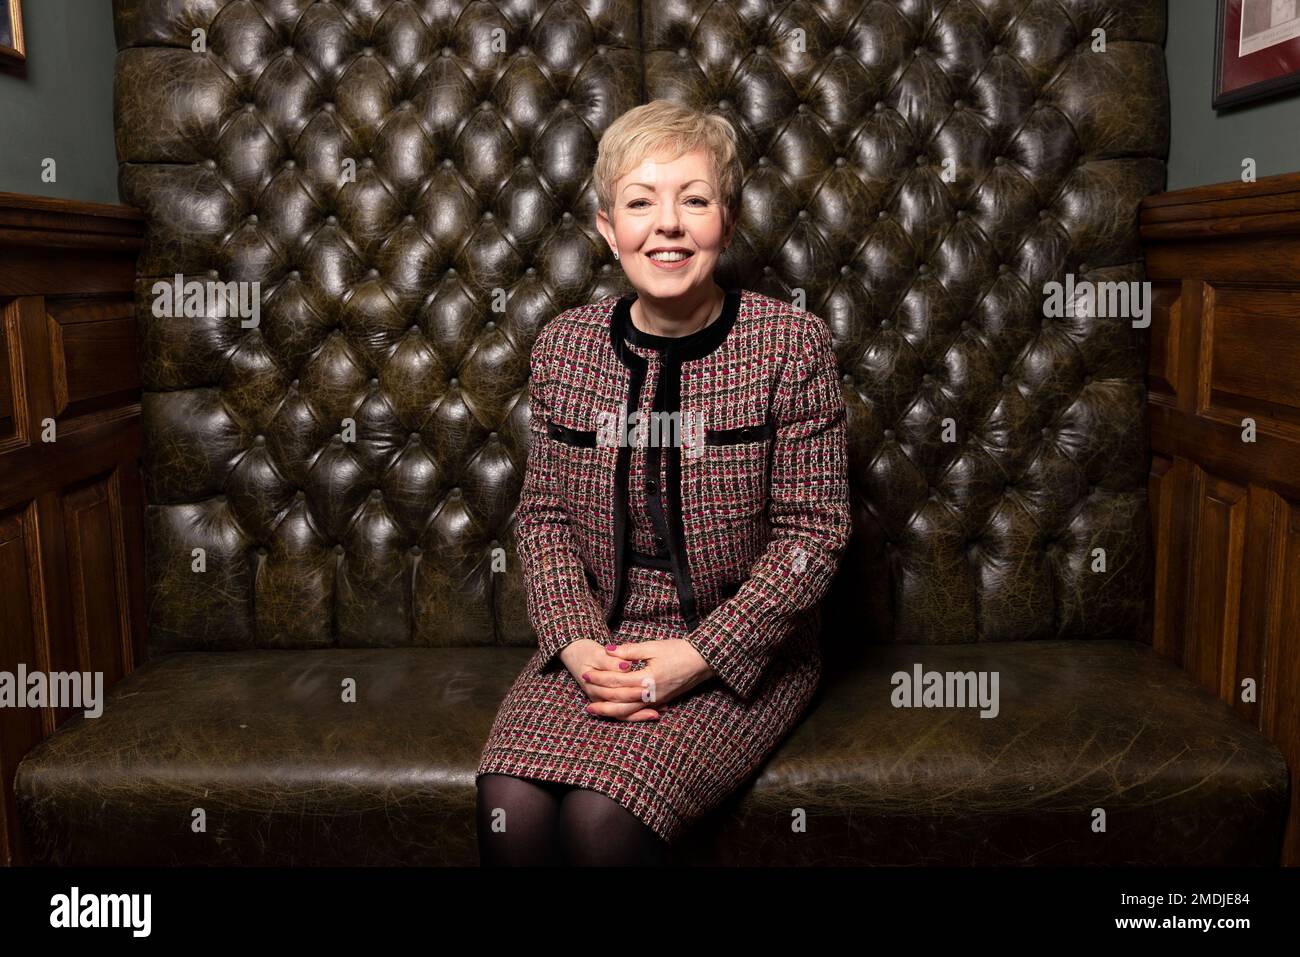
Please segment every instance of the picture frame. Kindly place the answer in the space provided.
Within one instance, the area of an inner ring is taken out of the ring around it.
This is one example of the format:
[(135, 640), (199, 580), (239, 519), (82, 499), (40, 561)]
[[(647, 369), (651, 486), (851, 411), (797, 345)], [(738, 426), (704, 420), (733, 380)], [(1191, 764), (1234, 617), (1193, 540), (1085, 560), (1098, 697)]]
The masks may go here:
[(18, 61), (26, 61), (26, 49), (23, 33), (21, 9), (21, 0), (0, 0), (3, 6), (0, 10), (0, 58)]
[(1267, 98), (1300, 89), (1300, 0), (1218, 0), (1213, 98), (1212, 105), (1215, 110)]

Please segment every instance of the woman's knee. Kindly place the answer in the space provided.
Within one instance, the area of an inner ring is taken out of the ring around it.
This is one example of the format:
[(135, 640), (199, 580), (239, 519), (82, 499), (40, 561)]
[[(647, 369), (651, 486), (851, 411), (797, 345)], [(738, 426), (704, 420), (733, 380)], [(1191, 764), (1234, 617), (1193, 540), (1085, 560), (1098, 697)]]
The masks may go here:
[(659, 866), (669, 863), (671, 847), (637, 816), (607, 795), (586, 789), (574, 788), (564, 797), (560, 815), (561, 842), (570, 864), (597, 866)]

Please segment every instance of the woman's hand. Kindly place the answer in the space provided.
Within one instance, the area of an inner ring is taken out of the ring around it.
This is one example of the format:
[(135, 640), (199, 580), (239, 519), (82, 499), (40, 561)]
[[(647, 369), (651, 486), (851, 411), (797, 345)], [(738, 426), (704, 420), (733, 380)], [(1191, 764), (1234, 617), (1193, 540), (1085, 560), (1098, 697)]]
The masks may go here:
[[(593, 692), (596, 687), (591, 680), (593, 676), (601, 674), (626, 678), (628, 673), (618, 666), (629, 663), (607, 651), (608, 646), (590, 639), (580, 639), (565, 646), (559, 653), (560, 658), (589, 699), (595, 700)], [(624, 695), (622, 702), (603, 699), (599, 715), (627, 720), (657, 720), (660, 716), (659, 712), (645, 706), (638, 691), (635, 695)]]
[[(712, 669), (690, 643), (680, 638), (609, 645), (604, 647), (605, 662), (579, 677), (592, 703), (588, 710), (597, 715), (632, 720), (645, 720), (648, 715), (658, 719), (659, 714), (653, 706), (666, 704), (714, 675)], [(648, 662), (644, 668), (633, 671), (632, 664), (640, 659)]]

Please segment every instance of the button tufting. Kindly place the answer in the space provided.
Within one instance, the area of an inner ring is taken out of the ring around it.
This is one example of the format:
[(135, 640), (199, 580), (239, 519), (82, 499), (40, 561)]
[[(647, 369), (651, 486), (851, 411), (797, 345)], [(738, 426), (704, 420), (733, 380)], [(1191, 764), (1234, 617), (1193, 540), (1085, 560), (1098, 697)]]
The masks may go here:
[(265, 444), (266, 439), (264, 435), (258, 434), (253, 438), (254, 443), (260, 445)]
[(265, 556), (268, 554), (268, 550), (265, 546), (260, 546), (256, 548), (256, 553), (260, 556)]
[(808, 109), (807, 105), (803, 103), (800, 103), (797, 108), (797, 112), (802, 113), (807, 113)]
[(337, 225), (338, 221), (338, 217), (332, 214), (326, 217), (326, 223), (330, 225)]
[(887, 429), (883, 431), (883, 436), (888, 439), (892, 439), (896, 433), (891, 429)]
[(408, 440), (413, 441), (420, 441), (420, 433), (417, 431), (413, 431), (408, 434)]
[(838, 45), (833, 48), (833, 52), (838, 55), (842, 55), (845, 51), (843, 46)]
[(410, 549), (410, 553), (414, 555), (418, 555), (422, 554), (422, 550), (421, 546), (417, 545), (413, 545)]
[(1010, 384), (1011, 378), (1009, 374), (1004, 374), (1001, 380), (1003, 384)]
[(765, 45), (760, 45), (755, 48), (755, 52), (761, 55), (767, 53), (767, 49)]
[(719, 109), (727, 110), (731, 108), (731, 104), (729, 100), (723, 99), (724, 100), (719, 100), (718, 105)]
[(834, 162), (837, 167), (843, 167), (847, 162), (844, 157), (840, 156), (841, 157), (836, 157)]
[[(524, 45), (518, 48), (518, 54), (523, 55), (527, 55), (530, 51), (528, 46)], [(598, 47), (598, 52), (603, 52), (604, 47)]]
[(847, 383), (852, 382), (852, 377), (850, 373), (844, 373), (842, 376), (842, 382)]
[(345, 548), (340, 544), (336, 544), (333, 549), (335, 554), (343, 554)]
[(455, 386), (459, 384), (459, 381), (457, 377), (451, 377), (449, 384)]
[(372, 377), (369, 381), (370, 387), (375, 387), (379, 385), (379, 379), (376, 377)]
[(917, 268), (919, 274), (926, 274), (929, 270), (928, 264), (922, 263)]
[(686, 48), (679, 48), (677, 51), (677, 55), (682, 58), (687, 57), (688, 53)]
[(494, 329), (496, 324), (493, 320), (488, 320), (485, 324), (485, 329), (490, 330)]
[(888, 211), (881, 209), (878, 214), (878, 220), (883, 220), (889, 217)]
[(299, 501), (305, 500), (306, 494), (304, 490), (299, 490), (294, 493), (294, 498)]
[(848, 275), (851, 271), (849, 265), (842, 265), (840, 268), (841, 275)]
[(370, 497), (372, 501), (379, 501), (382, 497), (382, 493), (380, 489), (375, 489), (370, 493)]
[(297, 270), (292, 270), (288, 275), (289, 278), (294, 281), (298, 281), (300, 278), (300, 272)]
[(372, 267), (367, 273), (368, 278), (378, 278), (380, 274), (378, 269)]
[(1043, 427), (1041, 431), (1043, 438), (1050, 438), (1052, 434), (1052, 430), (1048, 427)]

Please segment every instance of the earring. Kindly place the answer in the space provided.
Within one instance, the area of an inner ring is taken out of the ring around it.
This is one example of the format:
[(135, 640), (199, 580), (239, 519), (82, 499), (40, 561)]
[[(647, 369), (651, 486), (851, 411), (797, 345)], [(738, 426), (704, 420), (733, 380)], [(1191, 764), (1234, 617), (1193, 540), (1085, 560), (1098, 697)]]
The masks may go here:
[(614, 258), (616, 261), (619, 260), (619, 254), (617, 250), (614, 250), (613, 253)]

